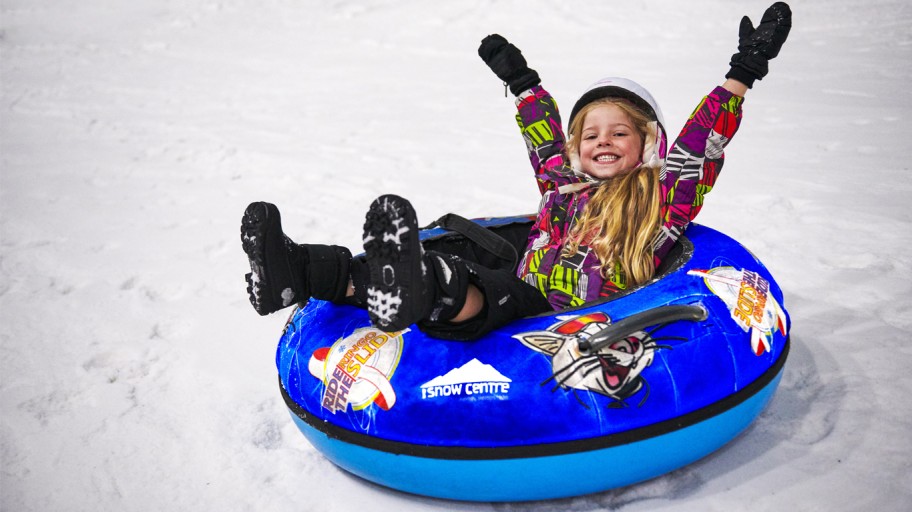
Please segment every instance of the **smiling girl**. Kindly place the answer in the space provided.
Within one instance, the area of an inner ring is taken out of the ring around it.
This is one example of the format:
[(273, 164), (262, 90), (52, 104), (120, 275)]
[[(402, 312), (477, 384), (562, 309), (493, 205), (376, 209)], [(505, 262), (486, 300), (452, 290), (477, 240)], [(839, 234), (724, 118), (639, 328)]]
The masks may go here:
[(663, 115), (653, 97), (639, 84), (624, 78), (605, 78), (591, 85), (571, 109), (567, 139), (562, 134), (556, 102), (540, 85), (536, 71), (529, 69), (519, 50), (499, 35), (487, 36), (479, 50), (481, 57), (517, 96), (518, 122), (523, 133), (542, 196), (537, 220), (516, 275), (542, 292), (554, 309), (580, 305), (647, 282), (702, 207), (704, 195), (712, 189), (724, 162), (724, 149), (737, 130), (741, 120), (741, 107), (746, 91), (768, 72), (767, 61), (777, 55), (791, 27), (791, 11), (785, 3), (779, 2), (768, 8), (756, 30), (746, 15), (741, 21), (739, 52), (733, 55), (725, 81), (701, 101), (668, 151)]
[(312, 297), (366, 307), (373, 324), (385, 331), (398, 331), (414, 323), (430, 335), (450, 339), (474, 339), (517, 318), (584, 304), (649, 281), (688, 225), (699, 212), (723, 165), (724, 149), (740, 125), (743, 96), (755, 81), (766, 75), (768, 60), (777, 55), (791, 28), (791, 11), (782, 1), (768, 8), (756, 30), (746, 15), (740, 24), (738, 52), (732, 56), (726, 81), (703, 98), (669, 150), (663, 116), (653, 97), (641, 85), (624, 78), (605, 78), (592, 85), (572, 107), (565, 138), (557, 105), (516, 47), (497, 34), (484, 38), (477, 53), (517, 97), (517, 118), (542, 196), (537, 216), (517, 269), (490, 268), (472, 245), (458, 255), (425, 251), (419, 239), (416, 215), (409, 202), (399, 196), (383, 195), (371, 204), (364, 227), (365, 255), (353, 258), (347, 247), (295, 244), (283, 233), (277, 207), (261, 202), (250, 204), (242, 221), (241, 238), (251, 266), (247, 279), (251, 304), (264, 315)]

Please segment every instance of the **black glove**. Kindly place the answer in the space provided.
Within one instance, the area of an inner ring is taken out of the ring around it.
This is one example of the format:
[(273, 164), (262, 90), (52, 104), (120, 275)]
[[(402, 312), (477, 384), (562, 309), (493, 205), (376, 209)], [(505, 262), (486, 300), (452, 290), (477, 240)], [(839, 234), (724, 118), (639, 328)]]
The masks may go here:
[(777, 56), (783, 44), (786, 40), (791, 27), (791, 12), (789, 6), (783, 2), (776, 2), (765, 11), (760, 23), (755, 29), (748, 15), (742, 18), (739, 31), (739, 41), (738, 52), (733, 55), (730, 62), (731, 69), (725, 77), (736, 79), (751, 88), (755, 80), (762, 79), (768, 72), (768, 61)]
[(508, 85), (512, 93), (516, 95), (540, 83), (540, 79), (536, 71), (529, 68), (519, 49), (497, 33), (484, 38), (478, 50), (479, 55), (498, 77)]

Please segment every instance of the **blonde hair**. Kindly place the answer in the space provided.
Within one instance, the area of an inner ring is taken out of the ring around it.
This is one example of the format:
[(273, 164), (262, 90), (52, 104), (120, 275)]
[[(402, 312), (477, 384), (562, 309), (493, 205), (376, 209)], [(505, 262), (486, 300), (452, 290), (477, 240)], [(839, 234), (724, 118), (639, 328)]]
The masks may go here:
[[(615, 277), (626, 280), (626, 286), (635, 286), (650, 280), (655, 272), (653, 245), (660, 226), (660, 200), (659, 167), (642, 165), (630, 172), (605, 180), (592, 192), (582, 214), (568, 234), (563, 253), (564, 258), (577, 254), (580, 244), (589, 246), (600, 259), (600, 274), (606, 279), (619, 272), (623, 275)], [(573, 120), (567, 145), (568, 154), (579, 155), (579, 133), (586, 115), (597, 107), (610, 103), (618, 106), (629, 116), (644, 143), (648, 140), (652, 130), (649, 117), (627, 101), (614, 98), (605, 98), (586, 105)]]

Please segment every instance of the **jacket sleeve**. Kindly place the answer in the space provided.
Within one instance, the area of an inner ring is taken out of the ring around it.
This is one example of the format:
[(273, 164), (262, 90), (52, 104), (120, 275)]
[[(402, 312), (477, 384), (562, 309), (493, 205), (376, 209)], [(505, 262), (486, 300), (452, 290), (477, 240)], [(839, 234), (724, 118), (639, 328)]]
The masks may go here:
[(704, 195), (711, 190), (721, 170), (724, 160), (724, 149), (736, 132), (741, 122), (743, 97), (735, 95), (721, 87), (717, 87), (704, 98), (691, 115), (670, 150), (660, 173), (662, 200), (661, 208), (662, 228), (654, 247), (657, 266), (702, 208)]
[(542, 194), (565, 184), (581, 181), (570, 170), (565, 154), (565, 137), (561, 124), (560, 114), (555, 100), (546, 90), (538, 85), (517, 96), (516, 104), (517, 108), (516, 120), (527, 146), (528, 155)]

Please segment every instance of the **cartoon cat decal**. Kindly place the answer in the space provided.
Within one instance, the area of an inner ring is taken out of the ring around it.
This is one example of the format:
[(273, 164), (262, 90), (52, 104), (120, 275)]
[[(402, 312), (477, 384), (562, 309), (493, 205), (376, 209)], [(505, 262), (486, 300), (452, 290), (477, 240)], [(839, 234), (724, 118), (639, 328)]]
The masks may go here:
[(558, 317), (561, 321), (545, 330), (520, 333), (513, 336), (526, 346), (551, 358), (553, 375), (543, 385), (553, 381), (556, 388), (592, 391), (609, 397), (621, 403), (644, 388), (645, 381), (640, 373), (653, 362), (655, 351), (660, 348), (668, 348), (657, 345), (650, 332), (639, 331), (590, 353), (580, 351), (578, 342), (582, 339), (587, 339), (610, 325), (611, 319), (605, 313), (594, 313), (586, 315), (570, 317)]

